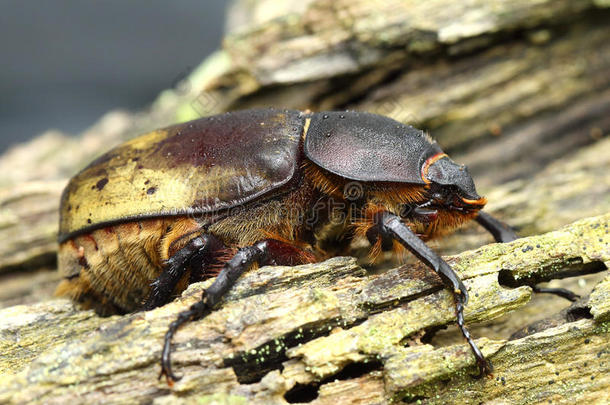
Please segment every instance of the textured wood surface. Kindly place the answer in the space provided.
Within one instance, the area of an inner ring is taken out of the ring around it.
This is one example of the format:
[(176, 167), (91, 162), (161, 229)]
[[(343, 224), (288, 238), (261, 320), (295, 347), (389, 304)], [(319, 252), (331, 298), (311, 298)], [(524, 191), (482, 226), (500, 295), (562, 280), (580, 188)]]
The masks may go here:
[[(495, 363), (495, 379), (472, 379), (477, 367), (466, 343), (447, 346), (423, 343), (420, 331), (455, 322), (451, 294), (420, 264), (406, 266), (377, 275), (369, 275), (350, 258), (336, 258), (320, 264), (292, 267), (265, 267), (242, 278), (218, 311), (201, 321), (188, 324), (175, 337), (174, 365), (185, 377), (170, 390), (164, 381), (157, 381), (159, 352), (167, 324), (180, 310), (197, 300), (208, 282), (192, 285), (179, 300), (149, 312), (100, 319), (89, 311), (77, 311), (66, 301), (56, 300), (28, 306), (15, 306), (1, 310), (1, 368), (5, 371), (0, 378), (0, 400), (12, 403), (89, 403), (102, 400), (148, 402), (160, 396), (194, 399), (221, 393), (260, 403), (284, 403), (284, 398), (314, 392), (320, 404), (339, 394), (346, 402), (350, 396), (363, 395), (381, 403), (396, 399), (427, 399), (429, 403), (444, 403), (448, 400), (501, 398), (512, 403), (527, 403), (531, 399), (602, 400), (610, 390), (610, 368), (608, 306), (610, 291), (607, 279), (595, 287), (595, 298), (578, 304), (561, 319), (514, 340), (478, 338), (484, 352)], [(509, 272), (515, 279), (555, 277), (567, 271), (602, 271), (610, 262), (610, 214), (581, 220), (560, 230), (503, 244), (492, 244), (447, 259), (461, 275), (472, 297), (465, 311), (468, 323), (488, 321), (527, 304), (532, 294), (529, 286), (501, 287), (498, 272)], [(355, 392), (347, 387), (355, 384), (362, 388)]]
[(351, 108), (381, 113), (430, 131), (456, 161), (467, 163), (483, 191), (506, 180), (525, 179), (554, 161), (563, 159), (580, 147), (599, 140), (610, 131), (610, 52), (609, 3), (602, 1), (522, 1), (432, 2), (344, 0), (330, 3), (323, 1), (290, 2), (270, 13), (269, 1), (245, 2), (235, 8), (251, 9), (252, 22), (225, 39), (223, 49), (204, 62), (175, 88), (163, 92), (148, 111), (134, 114), (111, 112), (77, 139), (51, 130), (33, 142), (16, 147), (0, 158), (0, 240), (9, 242), (0, 244), (0, 270), (52, 262), (58, 197), (67, 178), (110, 147), (143, 132), (180, 121), (229, 110), (257, 106), (271, 106), (313, 110)]
[[(0, 403), (181, 403), (391, 403), (602, 403), (610, 401), (610, 296), (608, 230), (610, 207), (610, 57), (609, 1), (578, 0), (430, 2), (383, 0), (294, 1), (244, 0), (233, 6), (230, 31), (221, 49), (173, 88), (163, 92), (149, 109), (139, 113), (111, 112), (78, 138), (51, 131), (0, 156), (0, 320)], [(105, 319), (73, 308), (69, 302), (49, 299), (57, 281), (55, 266), (58, 197), (68, 178), (101, 152), (139, 133), (202, 115), (255, 106), (322, 109), (360, 109), (384, 114), (430, 131), (457, 162), (469, 164), (480, 192), (489, 198), (488, 211), (511, 223), (524, 238), (507, 245), (485, 245), (493, 240), (473, 224), (434, 245), (466, 279), (472, 297), (466, 315), (478, 342), (497, 367), (493, 379), (474, 380), (474, 360), (456, 330), (450, 296), (421, 264), (409, 260), (405, 266), (383, 272), (366, 271), (350, 259), (338, 258), (318, 265), (295, 267), (265, 267), (244, 277), (219, 311), (178, 331), (175, 342), (177, 372), (186, 376), (172, 388), (156, 380), (162, 336), (176, 313), (195, 301), (208, 282), (191, 286), (181, 299), (155, 311)], [(584, 296), (577, 304), (531, 293), (525, 283), (551, 278), (550, 287), (568, 286)], [(558, 281), (571, 270), (576, 277)]]

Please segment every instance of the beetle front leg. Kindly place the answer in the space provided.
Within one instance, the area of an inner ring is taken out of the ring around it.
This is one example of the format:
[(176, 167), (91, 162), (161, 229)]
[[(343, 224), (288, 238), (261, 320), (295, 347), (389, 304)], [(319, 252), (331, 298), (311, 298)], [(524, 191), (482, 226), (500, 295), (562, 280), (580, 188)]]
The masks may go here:
[(446, 286), (450, 287), (455, 298), (457, 317), (457, 323), (463, 335), (469, 344), (477, 362), (480, 372), (480, 376), (490, 374), (493, 369), (491, 363), (487, 361), (473, 340), (465, 325), (463, 311), (464, 307), (468, 301), (468, 294), (466, 289), (462, 282), (450, 266), (437, 254), (431, 249), (394, 214), (386, 211), (380, 213), (377, 222), (378, 232), (382, 235), (386, 235), (392, 237), (404, 246), (429, 267), (435, 271), (441, 278)]
[(497, 219), (483, 211), (479, 211), (479, 212), (475, 220), (489, 232), (491, 233), (494, 238), (496, 242), (505, 243), (518, 239), (517, 235), (512, 228), (503, 222)]
[(294, 245), (273, 239), (266, 239), (248, 247), (241, 248), (224, 266), (213, 283), (203, 293), (201, 301), (194, 304), (187, 310), (179, 313), (177, 319), (171, 323), (165, 336), (161, 362), (161, 372), (159, 377), (166, 376), (169, 384), (180, 379), (172, 373), (170, 356), (171, 350), (171, 340), (177, 329), (182, 325), (192, 320), (200, 319), (208, 315), (219, 302), (226, 292), (234, 285), (238, 278), (254, 264), (265, 265), (269, 264), (278, 265), (293, 265), (314, 262), (316, 258), (311, 254)]
[[(481, 210), (475, 219), (477, 222), (492, 234), (496, 242), (505, 243), (510, 242), (518, 238), (515, 232), (505, 223), (482, 211)], [(580, 296), (567, 289), (561, 288), (549, 288), (539, 287), (533, 284), (530, 286), (535, 293), (546, 293), (556, 295), (572, 302), (579, 300)]]

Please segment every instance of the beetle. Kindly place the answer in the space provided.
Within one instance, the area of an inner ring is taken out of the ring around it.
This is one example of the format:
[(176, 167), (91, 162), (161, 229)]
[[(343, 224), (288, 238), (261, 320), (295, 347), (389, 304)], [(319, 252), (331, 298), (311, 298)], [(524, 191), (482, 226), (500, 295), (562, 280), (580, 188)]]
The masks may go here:
[(164, 305), (193, 282), (216, 275), (215, 281), (204, 292), (201, 300), (177, 316), (165, 335), (160, 372), (171, 382), (178, 379), (170, 367), (171, 338), (182, 324), (208, 315), (241, 275), (255, 265), (293, 265), (316, 262), (349, 251), (350, 244), (359, 239), (369, 240), (372, 255), (402, 247), (408, 250), (439, 275), (454, 296), (458, 326), (470, 346), (481, 374), (491, 373), (491, 366), (473, 341), (465, 325), (463, 311), (469, 295), (460, 278), (445, 261), (424, 243), (473, 218), (502, 243), (517, 238), (509, 227), (482, 211), (487, 199), (479, 196), (467, 168), (452, 161), (425, 132), (381, 115), (357, 111), (311, 112), (270, 109), (234, 111), (172, 126), (137, 137), (103, 154), (70, 180), (61, 197), (58, 263), (62, 278), (56, 292), (104, 315), (151, 309)]

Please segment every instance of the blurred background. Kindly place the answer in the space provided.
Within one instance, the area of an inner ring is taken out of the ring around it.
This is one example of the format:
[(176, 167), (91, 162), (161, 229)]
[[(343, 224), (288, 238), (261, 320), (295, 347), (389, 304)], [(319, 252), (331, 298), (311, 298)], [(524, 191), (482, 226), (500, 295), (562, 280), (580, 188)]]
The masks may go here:
[(1, 0), (0, 20), (0, 154), (15, 143), (24, 141), (52, 127), (66, 133), (77, 134), (92, 124), (107, 111), (118, 108), (139, 110), (152, 102), (162, 89), (171, 87), (199, 64), (204, 57), (220, 46), (227, 0), (182, 0), (175, 2), (155, 0), (111, 0), (88, 2), (73, 0), (58, 0), (51, 2), (29, 2)]

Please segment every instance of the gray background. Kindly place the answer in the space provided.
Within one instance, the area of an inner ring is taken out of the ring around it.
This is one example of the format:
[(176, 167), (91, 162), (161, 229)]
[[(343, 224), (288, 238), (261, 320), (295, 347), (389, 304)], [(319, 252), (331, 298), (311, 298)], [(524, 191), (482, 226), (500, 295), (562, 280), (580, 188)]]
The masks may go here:
[(47, 129), (54, 128), (75, 134), (88, 127), (107, 111), (114, 108), (139, 109), (152, 101), (161, 90), (172, 86), (177, 79), (199, 64), (208, 54), (219, 47), (224, 23), (226, 0), (86, 0), (56, 0), (50, 1), (0, 0), (0, 152), (4, 151), (9, 145), (26, 140)]

